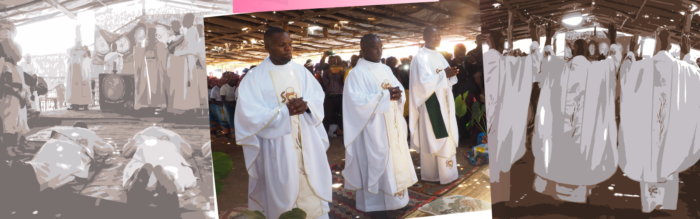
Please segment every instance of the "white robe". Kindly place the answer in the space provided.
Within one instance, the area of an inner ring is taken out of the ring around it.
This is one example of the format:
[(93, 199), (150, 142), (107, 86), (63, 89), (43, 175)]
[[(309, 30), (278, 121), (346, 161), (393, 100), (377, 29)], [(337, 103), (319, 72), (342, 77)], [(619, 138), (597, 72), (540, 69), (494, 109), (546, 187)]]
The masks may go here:
[(527, 125), (528, 110), (533, 83), (536, 76), (541, 76), (539, 67), (542, 59), (542, 54), (539, 50), (539, 42), (533, 42), (530, 47), (529, 55), (525, 57), (501, 56), (495, 49), (487, 52), (484, 59), (489, 61), (485, 64), (486, 79), (486, 95), (487, 125), (490, 147), (491, 171), (493, 171), (492, 184), (501, 183), (501, 175), (504, 174), (503, 182), (505, 186), (497, 192), (498, 200), (509, 200), (510, 186), (509, 172), (513, 164), (524, 155)]
[(643, 212), (650, 212), (659, 207), (668, 210), (675, 210), (677, 206), (679, 183), (678, 174), (695, 164), (700, 158), (700, 134), (698, 127), (700, 100), (694, 97), (700, 90), (700, 70), (696, 67), (683, 61), (676, 59), (666, 51), (660, 51), (654, 57), (625, 65), (629, 70), (623, 69), (621, 76), (622, 93), (620, 107), (620, 167), (630, 179), (640, 182)]
[(40, 190), (42, 191), (48, 188), (56, 189), (72, 181), (77, 177), (82, 178), (87, 178), (91, 161), (91, 157), (86, 148), (82, 146), (77, 142), (62, 137), (58, 139), (51, 139), (44, 144), (41, 149), (37, 152), (32, 160), (27, 163), (33, 166), (37, 179), (40, 185)]
[[(322, 124), (324, 116), (323, 103), (325, 95), (316, 79), (303, 66), (293, 62), (278, 66), (273, 64), (268, 57), (258, 66), (254, 72), (249, 72), (246, 77), (241, 83), (239, 89), (247, 95), (240, 95), (237, 103), (234, 123), (237, 134), (237, 144), (243, 146), (246, 167), (249, 175), (248, 200), (249, 209), (263, 211), (267, 218), (277, 218), (283, 213), (289, 211), (294, 207), (302, 187), (298, 161), (291, 120), (286, 104), (280, 104), (278, 99), (280, 95), (276, 90), (272, 75), (288, 72), (292, 72), (297, 79), (299, 90), (298, 97), (303, 97), (307, 103), (311, 112), (301, 114), (299, 119), (300, 123), (304, 166), (308, 181), (313, 191), (312, 195), (321, 200), (320, 207), (309, 209), (302, 209), (307, 212), (307, 217), (316, 217), (327, 218), (329, 209), (328, 202), (332, 202), (332, 178), (326, 154), (329, 145), (326, 133)], [(293, 81), (289, 81), (290, 86), (295, 85)]]
[[(440, 52), (423, 47), (420, 50), (411, 63), (409, 98), (409, 128), (411, 136), (411, 148), (420, 150), (421, 158), (421, 180), (430, 181), (438, 181), (443, 185), (457, 180), (459, 176), (456, 164), (456, 148), (459, 141), (459, 137), (455, 112), (454, 98), (452, 92), (452, 86), (457, 83), (457, 77), (447, 78), (444, 69), (450, 66)], [(432, 128), (427, 109), (424, 104), (434, 92), (440, 104), (443, 120), (449, 136), (441, 139), (436, 139)]]
[(66, 103), (73, 105), (87, 105), (92, 104), (92, 96), (91, 91), (90, 76), (84, 73), (84, 60), (83, 56), (86, 52), (80, 47), (69, 50), (70, 55), (68, 63), (68, 71), (66, 75)]
[(344, 176), (346, 189), (356, 190), (357, 209), (364, 212), (394, 210), (408, 205), (408, 188), (418, 181), (408, 148), (406, 137), (407, 130), (403, 112), (406, 96), (402, 95), (401, 99), (392, 102), (390, 93), (384, 86), (403, 88), (388, 66), (381, 63), (375, 63), (360, 59), (356, 67), (352, 69), (345, 82), (343, 97), (344, 140), (346, 148)]
[(184, 41), (174, 50), (174, 56), (182, 57), (184, 62), (180, 63), (174, 62), (168, 63), (177, 68), (182, 68), (182, 75), (171, 75), (171, 81), (177, 82), (177, 84), (170, 84), (176, 87), (173, 99), (173, 105), (175, 109), (182, 110), (188, 110), (200, 107), (200, 100), (203, 95), (199, 93), (204, 91), (202, 86), (201, 89), (199, 80), (205, 80), (204, 75), (197, 75), (196, 63), (200, 46), (198, 33), (195, 26), (188, 29), (184, 36)]
[(107, 54), (106, 53), (104, 60), (105, 64), (104, 65), (104, 72), (108, 74), (113, 73), (115, 66), (115, 61), (116, 63), (116, 69), (118, 74), (122, 72), (123, 66), (123, 58), (119, 53), (115, 52), (111, 52)]
[(559, 200), (584, 203), (593, 186), (612, 176), (617, 168), (617, 151), (615, 146), (617, 141), (614, 107), (615, 74), (621, 58), (621, 50), (619, 45), (612, 45), (610, 55), (606, 60), (590, 62), (582, 56), (577, 56), (568, 62), (555, 56), (543, 61), (542, 70), (547, 76), (542, 86), (535, 119), (535, 133), (533, 137), (532, 150), (535, 157), (535, 190), (541, 193), (550, 195)]
[(61, 134), (61, 138), (75, 142), (86, 149), (87, 155), (94, 159), (94, 155), (105, 156), (114, 152), (113, 146), (107, 143), (94, 132), (87, 129), (75, 127), (65, 126), (59, 126), (50, 129)]
[[(186, 157), (191, 157), (191, 146), (177, 135), (168, 130), (155, 127), (150, 127), (138, 133), (125, 145), (123, 157), (132, 157), (131, 161), (126, 165), (123, 176), (123, 186), (126, 186), (127, 182), (135, 172), (146, 164), (150, 164), (155, 167), (160, 165), (164, 169), (169, 180), (173, 181), (179, 194), (185, 193), (185, 189), (196, 186), (197, 180), (194, 173), (193, 167), (187, 162)], [(155, 174), (151, 174), (148, 185), (150, 186), (156, 184), (156, 179)]]

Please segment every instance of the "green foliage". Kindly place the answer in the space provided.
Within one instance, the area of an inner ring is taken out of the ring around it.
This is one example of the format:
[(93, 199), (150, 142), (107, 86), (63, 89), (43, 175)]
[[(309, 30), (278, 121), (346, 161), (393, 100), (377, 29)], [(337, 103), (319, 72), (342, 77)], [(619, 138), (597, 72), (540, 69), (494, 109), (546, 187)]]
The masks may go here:
[(472, 116), (472, 117), (466, 126), (469, 128), (470, 127), (475, 125), (486, 135), (487, 132), (484, 125), (482, 127), (481, 122), (486, 119), (485, 118), (485, 105), (481, 105), (478, 101), (476, 103), (475, 101), (470, 109)]
[(243, 211), (241, 212), (246, 218), (251, 219), (266, 219), (266, 218), (262, 212), (255, 210), (257, 211)]
[(217, 196), (222, 190), (225, 185), (224, 181), (232, 171), (233, 167), (233, 163), (231, 158), (227, 154), (220, 152), (213, 152), (212, 155), (216, 191)]
[(467, 97), (468, 93), (468, 91), (463, 94), (458, 95), (455, 99), (454, 101), (456, 110), (455, 108), (456, 115), (460, 118), (464, 116), (467, 113), (468, 109), (467, 105), (464, 99)]
[(295, 208), (290, 211), (286, 212), (281, 215), (280, 215), (279, 219), (305, 219), (307, 215), (304, 211), (298, 208)]

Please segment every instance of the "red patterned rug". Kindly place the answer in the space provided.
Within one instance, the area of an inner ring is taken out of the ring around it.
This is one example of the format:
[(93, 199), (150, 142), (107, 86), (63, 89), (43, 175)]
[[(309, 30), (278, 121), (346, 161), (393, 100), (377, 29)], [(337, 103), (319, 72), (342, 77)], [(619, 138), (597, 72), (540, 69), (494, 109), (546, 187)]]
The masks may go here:
[[(442, 185), (437, 182), (430, 182), (421, 180), (420, 174), (421, 174), (419, 169), (416, 170), (417, 178), (418, 176), (419, 181), (411, 187), (408, 187), (410, 191), (426, 196), (436, 196), (438, 197), (446, 193), (457, 186), (462, 183), (468, 178), (474, 174), (479, 170), (481, 166), (474, 166), (466, 162), (466, 164), (461, 164), (457, 167), (459, 176), (458, 179), (451, 183)], [(413, 161), (415, 167), (420, 167), (420, 162), (418, 153), (411, 153)]]
[[(329, 214), (330, 219), (369, 219), (373, 218), (368, 214), (355, 208), (356, 200), (355, 191), (347, 190), (342, 186), (339, 188), (333, 188), (333, 203), (330, 204), (331, 210)], [(397, 210), (387, 211), (388, 218), (393, 219), (403, 218), (412, 213), (418, 210), (418, 208), (426, 204), (435, 199), (435, 197), (417, 194), (409, 190), (409, 202), (407, 206)], [(342, 165), (335, 164), (331, 166), (333, 177), (333, 184), (340, 183), (345, 183), (342, 174), (336, 174), (336, 172), (341, 172), (343, 169)]]

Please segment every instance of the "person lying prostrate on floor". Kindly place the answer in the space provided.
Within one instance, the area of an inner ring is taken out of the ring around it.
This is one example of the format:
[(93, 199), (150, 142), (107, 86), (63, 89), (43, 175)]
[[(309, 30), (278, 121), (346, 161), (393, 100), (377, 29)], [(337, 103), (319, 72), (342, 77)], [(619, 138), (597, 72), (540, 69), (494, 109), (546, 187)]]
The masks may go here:
[[(699, 113), (700, 99), (695, 97), (700, 91), (700, 69), (684, 61), (677, 59), (670, 54), (671, 44), (671, 31), (663, 30), (658, 35), (661, 43), (660, 51), (651, 58), (633, 62), (629, 66), (629, 70), (622, 69), (620, 78), (622, 92), (620, 108), (620, 167), (630, 179), (640, 182), (642, 212), (650, 212), (661, 207), (665, 210), (677, 210), (679, 187), (679, 173), (694, 165), (700, 158), (700, 131), (697, 127), (700, 119)], [(681, 47), (682, 52), (690, 51), (690, 41), (684, 38)]]
[(162, 168), (163, 172), (151, 174), (147, 184), (150, 186), (158, 183), (166, 187), (168, 194), (183, 193), (186, 189), (194, 186), (198, 183), (194, 175), (194, 168), (187, 162), (186, 157), (191, 157), (192, 149), (189, 144), (185, 143), (179, 136), (170, 134), (165, 130), (155, 127), (150, 127), (145, 130), (137, 134), (124, 146), (124, 158), (131, 158), (124, 171), (123, 184), (125, 188), (131, 187), (134, 183), (132, 178), (135, 174), (139, 173), (139, 169), (149, 164), (156, 170)]
[(188, 158), (192, 156), (192, 152), (193, 150), (190, 144), (185, 141), (180, 135), (174, 132), (161, 127), (153, 126), (149, 127), (138, 133), (125, 145), (123, 152), (123, 156), (132, 156), (138, 148), (133, 146), (139, 145), (145, 142), (150, 137), (154, 137), (172, 142), (175, 146), (177, 151), (185, 158)]
[(62, 126), (52, 128), (52, 132), (56, 132), (57, 133), (52, 133), (52, 137), (55, 134), (61, 134), (60, 138), (61, 137), (73, 141), (77, 142), (86, 148), (89, 156), (94, 159), (94, 155), (101, 156), (105, 156), (114, 152), (113, 146), (107, 143), (100, 137), (94, 132), (89, 130), (87, 124), (81, 121), (79, 121), (74, 124), (74, 127)]

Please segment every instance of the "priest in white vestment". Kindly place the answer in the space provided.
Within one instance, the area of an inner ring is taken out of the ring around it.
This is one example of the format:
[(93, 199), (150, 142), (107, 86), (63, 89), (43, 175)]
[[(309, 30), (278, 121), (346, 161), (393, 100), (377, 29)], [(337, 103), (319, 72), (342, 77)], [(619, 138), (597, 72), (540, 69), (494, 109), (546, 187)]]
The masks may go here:
[(72, 181), (77, 178), (87, 179), (90, 166), (94, 162), (103, 160), (96, 158), (106, 156), (113, 153), (114, 149), (95, 133), (87, 129), (87, 124), (78, 121), (74, 127), (55, 127), (52, 132), (51, 139), (44, 144), (31, 161), (27, 162), (33, 167), (40, 186), (39, 190), (42, 191), (48, 188), (56, 189)]
[(421, 48), (411, 63), (409, 98), (409, 128), (411, 136), (411, 148), (419, 150), (421, 163), (421, 180), (447, 184), (459, 179), (456, 156), (456, 148), (459, 141), (458, 127), (454, 110), (454, 98), (452, 92), (452, 86), (457, 83), (457, 77), (458, 69), (452, 68), (442, 54), (435, 49), (439, 47), (441, 39), (439, 31), (434, 27), (426, 27), (423, 36), (426, 45)]
[[(490, 33), (489, 50), (483, 54), (484, 68), (486, 123), (487, 135), (489, 139), (492, 138), (497, 139), (498, 121), (502, 101), (500, 97), (501, 89), (505, 72), (505, 57), (502, 55), (505, 38), (499, 31), (493, 31)], [(492, 199), (494, 203), (502, 201), (509, 201), (510, 191), (510, 180), (508, 172), (502, 172), (499, 167), (498, 163), (491, 161), (490, 166), (491, 175), (490, 180), (492, 188)], [(494, 154), (494, 149), (489, 152)]]
[(173, 103), (173, 108), (180, 110), (189, 110), (201, 107), (200, 100), (201, 96), (200, 92), (204, 92), (204, 87), (200, 88), (200, 84), (199, 80), (204, 80), (204, 76), (197, 76), (197, 71), (196, 64), (198, 56), (200, 52), (199, 34), (196, 28), (193, 24), (195, 18), (193, 14), (189, 13), (183, 17), (183, 27), (187, 29), (184, 39), (180, 45), (175, 48), (174, 55), (184, 58), (184, 62), (178, 63), (171, 62), (170, 65), (183, 68), (183, 75), (172, 75), (171, 80), (183, 83), (179, 84), (172, 84), (177, 87), (174, 92)]
[(65, 83), (66, 83), (66, 102), (71, 108), (76, 110), (80, 107), (84, 107), (87, 111), (88, 104), (92, 104), (92, 95), (91, 91), (90, 76), (85, 73), (83, 69), (84, 67), (84, 59), (87, 58), (87, 54), (89, 51), (86, 46), (82, 46), (82, 42), (80, 34), (79, 25), (76, 29), (76, 45), (68, 51), (69, 55), (68, 66)]
[[(123, 176), (123, 186), (128, 191), (135, 189), (145, 189), (135, 187), (136, 179), (142, 178), (148, 178), (146, 187), (157, 186), (162, 186), (166, 188), (168, 194), (181, 194), (185, 192), (185, 189), (193, 187), (197, 185), (197, 179), (194, 174), (194, 168), (188, 163), (186, 159), (192, 156), (192, 149), (190, 145), (176, 133), (160, 127), (149, 127), (135, 135), (124, 147), (123, 156), (132, 160), (126, 165)], [(147, 168), (149, 172), (146, 176), (139, 176), (140, 171)]]
[[(535, 160), (535, 173), (537, 174), (534, 185), (535, 191), (551, 196), (555, 199), (572, 202), (585, 203), (593, 187), (612, 176), (617, 168), (617, 137), (614, 108), (615, 75), (621, 60), (621, 46), (615, 43), (615, 29), (611, 25), (610, 36), (612, 45), (608, 56), (605, 60), (590, 62), (584, 55), (584, 40), (576, 40), (572, 59), (568, 61), (555, 57), (542, 59), (542, 71), (547, 74), (547, 78), (543, 84), (539, 99), (535, 121), (535, 131), (532, 142), (532, 149)], [(546, 46), (545, 50), (553, 53), (551, 46)]]
[[(700, 102), (695, 96), (700, 90), (700, 71), (697, 67), (670, 55), (671, 44), (669, 31), (664, 30), (659, 33), (661, 50), (651, 58), (638, 61), (630, 61), (621, 72), (621, 85), (622, 89), (620, 113), (620, 167), (630, 179), (640, 182), (642, 209), (645, 213), (656, 209), (673, 210), (677, 209), (679, 188), (679, 173), (694, 165), (700, 158), (700, 130), (698, 126)], [(689, 51), (690, 42), (683, 42), (681, 51)]]
[(116, 43), (112, 43), (111, 48), (111, 52), (105, 55), (104, 62), (104, 73), (114, 73), (115, 69), (117, 74), (121, 73), (123, 68), (123, 55), (118, 52), (117, 49), (117, 45)]
[(292, 61), (292, 42), (288, 33), (283, 29), (271, 26), (264, 34), (265, 47), (270, 55), (241, 81), (239, 89), (242, 95), (238, 97), (234, 121), (238, 146), (243, 145), (246, 167), (249, 175), (248, 200), (249, 210), (261, 210), (267, 218), (277, 218), (283, 213), (298, 207), (307, 213), (307, 218), (328, 218), (329, 204), (332, 200), (332, 177), (326, 154), (329, 145), (327, 135), (322, 124), (324, 113), (323, 107), (324, 93), (319, 83), (305, 67)]
[(404, 105), (406, 101), (402, 85), (393, 74), (391, 69), (386, 65), (381, 63), (382, 47), (381, 41), (376, 35), (367, 34), (360, 41), (362, 57), (351, 71), (345, 82), (343, 97), (344, 142), (346, 147), (345, 158), (346, 165), (343, 174), (345, 181), (345, 189), (356, 190), (356, 208), (364, 212), (383, 211), (399, 209), (406, 206), (409, 200), (408, 188), (418, 181), (408, 148), (406, 124), (403, 114)]

